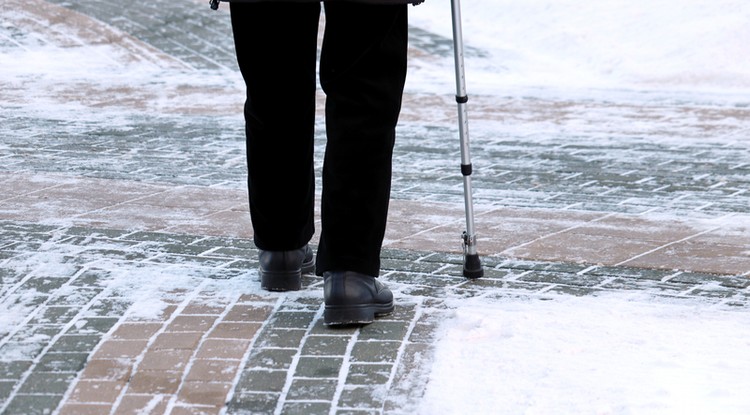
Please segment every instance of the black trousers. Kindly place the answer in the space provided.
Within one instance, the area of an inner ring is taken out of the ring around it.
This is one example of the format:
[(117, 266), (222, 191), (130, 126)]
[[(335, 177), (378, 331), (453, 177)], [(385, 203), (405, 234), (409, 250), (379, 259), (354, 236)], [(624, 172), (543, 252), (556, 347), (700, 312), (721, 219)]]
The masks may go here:
[[(325, 115), (327, 141), (322, 175), (321, 230), (316, 273), (347, 270), (377, 276), (380, 268), (380, 252), (385, 231), (390, 193), (394, 139), (406, 75), (407, 31), (407, 6), (325, 2), (325, 29), (320, 58), (320, 83), (326, 95)], [(231, 16), (238, 63), (247, 87), (245, 110), (250, 210), (256, 247), (265, 250), (290, 250), (305, 246), (314, 234), (314, 204), (315, 198), (313, 146), (315, 116), (316, 66), (320, 3), (287, 3), (286, 2), (231, 3)]]

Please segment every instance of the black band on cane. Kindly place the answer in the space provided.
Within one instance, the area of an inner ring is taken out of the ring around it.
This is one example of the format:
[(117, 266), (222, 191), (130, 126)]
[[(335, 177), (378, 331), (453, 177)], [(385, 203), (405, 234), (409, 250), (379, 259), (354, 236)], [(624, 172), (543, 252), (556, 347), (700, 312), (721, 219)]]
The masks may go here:
[(456, 102), (460, 104), (463, 104), (468, 102), (468, 96), (456, 96)]
[(461, 164), (461, 171), (464, 177), (465, 176), (470, 176), (472, 173), (472, 164)]

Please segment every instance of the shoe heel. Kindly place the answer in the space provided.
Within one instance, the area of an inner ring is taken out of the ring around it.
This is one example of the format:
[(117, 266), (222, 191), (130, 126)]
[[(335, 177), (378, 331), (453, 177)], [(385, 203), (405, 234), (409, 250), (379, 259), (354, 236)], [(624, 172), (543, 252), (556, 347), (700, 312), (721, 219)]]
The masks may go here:
[(315, 264), (314, 260), (307, 263), (303, 263), (302, 266), (301, 270), (301, 274), (314, 274), (315, 270)]
[(357, 307), (335, 308), (326, 307), (324, 311), (324, 324), (329, 325), (369, 324), (373, 322), (375, 318), (375, 311), (370, 307)]
[(276, 273), (268, 272), (261, 272), (261, 288), (270, 291), (296, 291), (301, 290), (302, 286), (301, 279), (301, 271), (295, 272)]

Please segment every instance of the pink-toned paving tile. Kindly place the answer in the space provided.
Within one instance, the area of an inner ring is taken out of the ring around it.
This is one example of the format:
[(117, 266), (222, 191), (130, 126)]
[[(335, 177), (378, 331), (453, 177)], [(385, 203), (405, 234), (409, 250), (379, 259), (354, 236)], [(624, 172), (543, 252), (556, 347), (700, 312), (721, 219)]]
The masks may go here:
[(165, 395), (156, 395), (144, 394), (140, 395), (132, 394), (125, 394), (120, 401), (114, 412), (115, 415), (162, 415), (166, 413), (169, 397)]
[(196, 355), (196, 359), (221, 359), (238, 360), (242, 359), (246, 351), (250, 344), (250, 340), (218, 339), (206, 339), (200, 347)]
[(189, 381), (216, 382), (232, 382), (239, 369), (239, 362), (232, 360), (198, 359), (193, 361), (189, 372), (186, 378)]
[(193, 350), (175, 349), (177, 350), (161, 350), (149, 349), (143, 357), (137, 369), (138, 371), (143, 370), (181, 371), (185, 369), (189, 360), (193, 353)]
[(196, 349), (203, 335), (201, 332), (166, 332), (158, 335), (149, 348), (153, 350), (172, 350), (183, 349), (192, 350)]
[(119, 340), (148, 340), (162, 327), (162, 323), (124, 323), (119, 325), (109, 338)]
[(113, 404), (116, 400), (127, 383), (123, 380), (95, 380), (81, 379), (75, 386), (69, 398), (68, 402), (92, 403), (102, 403)]
[(272, 307), (259, 307), (254, 305), (238, 304), (231, 308), (223, 319), (226, 322), (261, 322), (266, 320), (270, 313)]
[(221, 414), (222, 407), (186, 405), (186, 406), (175, 405), (171, 410), (170, 415), (217, 415)]
[(127, 381), (131, 376), (134, 364), (132, 359), (92, 359), (87, 362), (80, 380), (99, 380), (122, 381)]
[(210, 382), (188, 381), (183, 383), (178, 394), (178, 405), (183, 404), (206, 406), (211, 406), (217, 408), (223, 407), (228, 393), (232, 390), (232, 383), (228, 382)]
[(195, 300), (189, 303), (183, 310), (181, 314), (184, 315), (221, 315), (227, 306), (227, 304), (218, 303), (218, 305), (215, 300), (209, 298), (207, 299), (201, 299)]
[(721, 244), (714, 243), (713, 238), (696, 237), (688, 240), (662, 247), (646, 254), (624, 261), (622, 265), (638, 267), (670, 269), (731, 275), (740, 275), (750, 272), (750, 245), (744, 246)]
[(182, 371), (160, 370), (142, 370), (140, 369), (133, 374), (130, 380), (128, 387), (128, 393), (141, 394), (173, 394), (177, 392), (183, 373)]
[(110, 415), (113, 406), (109, 404), (95, 404), (73, 403), (66, 403), (62, 405), (57, 413), (59, 415)]
[(261, 328), (261, 323), (229, 322), (221, 322), (216, 325), (208, 335), (208, 338), (240, 339), (250, 340), (250, 339), (254, 338), (257, 332)]
[(198, 315), (177, 315), (166, 328), (166, 332), (205, 332), (211, 328), (218, 316)]
[(655, 248), (658, 244), (641, 241), (605, 236), (584, 235), (567, 232), (544, 238), (522, 246), (506, 250), (503, 255), (532, 260), (583, 263), (606, 265), (614, 265)]
[(133, 359), (140, 355), (146, 347), (148, 342), (147, 340), (105, 340), (99, 347), (92, 357), (95, 359)]

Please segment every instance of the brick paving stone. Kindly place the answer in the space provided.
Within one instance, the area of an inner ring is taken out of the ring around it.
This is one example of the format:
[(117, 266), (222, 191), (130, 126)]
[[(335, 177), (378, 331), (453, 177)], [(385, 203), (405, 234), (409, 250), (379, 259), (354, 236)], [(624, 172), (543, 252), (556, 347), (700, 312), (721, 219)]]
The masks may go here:
[(135, 395), (134, 394), (125, 394), (116, 409), (117, 413), (132, 415), (145, 413), (158, 414), (165, 413), (168, 402), (169, 399), (164, 395), (148, 394)]
[(185, 379), (188, 381), (200, 381), (207, 382), (211, 381), (226, 382), (232, 382), (239, 370), (237, 362), (231, 361), (211, 359), (197, 359), (192, 362), (189, 372)]

